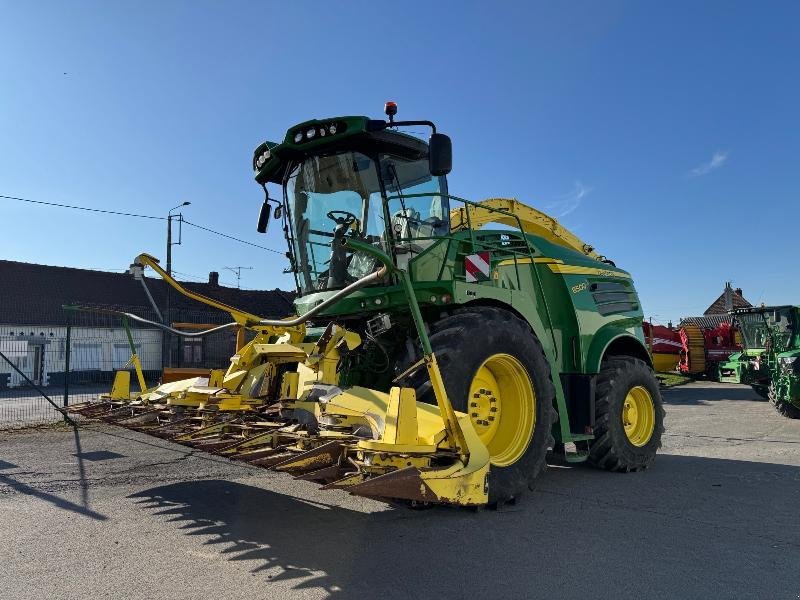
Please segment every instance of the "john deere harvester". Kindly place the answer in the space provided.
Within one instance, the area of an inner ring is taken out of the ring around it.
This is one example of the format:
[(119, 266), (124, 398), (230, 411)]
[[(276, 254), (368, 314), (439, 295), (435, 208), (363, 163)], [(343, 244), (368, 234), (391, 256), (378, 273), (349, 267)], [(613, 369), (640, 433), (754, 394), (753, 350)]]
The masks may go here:
[[(271, 219), (278, 219), (287, 238), (290, 269), (297, 281), (296, 317), (272, 321), (191, 293), (167, 276), (152, 256), (138, 256), (132, 270), (138, 276), (150, 266), (183, 294), (230, 312), (235, 326), (255, 336), (237, 350), (227, 371), (145, 390), (131, 390), (129, 373), (119, 372), (112, 394), (74, 409), (89, 415), (363, 496), (416, 503), (481, 505), (511, 500), (530, 487), (543, 471), (548, 452), (611, 471), (637, 471), (652, 464), (663, 433), (663, 408), (642, 332), (642, 310), (630, 276), (545, 214), (509, 198), (473, 202), (449, 195), (446, 177), (451, 168), (451, 141), (428, 121), (395, 121), (396, 106), (387, 103), (388, 121), (355, 116), (308, 121), (290, 128), (281, 143), (264, 142), (254, 151), (253, 170), (266, 195), (257, 227), (263, 233)], [(407, 126), (431, 128), (428, 142), (400, 131)], [(282, 198), (270, 199), (267, 184), (281, 186)]]
[(800, 306), (778, 306), (774, 307), (744, 308), (733, 311), (734, 323), (741, 333), (744, 350), (730, 355), (727, 361), (720, 364), (720, 382), (749, 384), (761, 395), (768, 398), (778, 412), (787, 417), (800, 419)]

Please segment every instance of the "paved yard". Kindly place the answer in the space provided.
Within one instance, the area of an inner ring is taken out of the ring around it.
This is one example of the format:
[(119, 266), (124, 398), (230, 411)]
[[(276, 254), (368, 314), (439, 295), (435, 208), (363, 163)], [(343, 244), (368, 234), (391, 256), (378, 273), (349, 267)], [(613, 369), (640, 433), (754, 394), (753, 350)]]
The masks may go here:
[(785, 420), (746, 387), (717, 384), (692, 384), (666, 392), (667, 428), (663, 451), (652, 470), (637, 474), (609, 474), (582, 467), (553, 467), (542, 479), (538, 490), (502, 512), (443, 509), (413, 511), (319, 489), (313, 484), (215, 457), (129, 431), (90, 423), (79, 429), (0, 432), (0, 531), (3, 541), (0, 598), (116, 599), (395, 598), (800, 598), (800, 421)]
[[(36, 424), (43, 424), (54, 423), (63, 419), (40, 394), (40, 393), (29, 385), (18, 387), (0, 389), (0, 429), (20, 428)], [(110, 388), (110, 383), (89, 385), (72, 385), (70, 389), (69, 402), (75, 404), (95, 398), (101, 393), (107, 393)], [(64, 389), (62, 384), (39, 388), (46, 394), (59, 406), (63, 406), (64, 396)]]

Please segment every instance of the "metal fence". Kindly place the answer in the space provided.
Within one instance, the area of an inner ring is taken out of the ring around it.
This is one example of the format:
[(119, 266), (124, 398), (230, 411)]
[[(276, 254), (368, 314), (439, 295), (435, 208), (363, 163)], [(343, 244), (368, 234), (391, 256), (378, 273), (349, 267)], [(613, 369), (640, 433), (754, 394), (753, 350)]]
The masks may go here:
[[(55, 422), (63, 418), (42, 395), (47, 395), (59, 405), (73, 404), (97, 398), (99, 393), (109, 392), (116, 370), (133, 368), (129, 363), (131, 348), (127, 332), (120, 317), (112, 314), (82, 310), (65, 310), (61, 325), (0, 325), (0, 428), (18, 427)], [(188, 338), (167, 333), (155, 327), (130, 321), (129, 329), (148, 387), (157, 384), (172, 369), (201, 369), (226, 368), (236, 347), (236, 332), (233, 328), (200, 338)], [(169, 312), (168, 323), (190, 330), (230, 322), (230, 315), (216, 311), (193, 311), (180, 309)], [(94, 308), (112, 308), (131, 312), (158, 322), (158, 316), (140, 308), (114, 306)]]

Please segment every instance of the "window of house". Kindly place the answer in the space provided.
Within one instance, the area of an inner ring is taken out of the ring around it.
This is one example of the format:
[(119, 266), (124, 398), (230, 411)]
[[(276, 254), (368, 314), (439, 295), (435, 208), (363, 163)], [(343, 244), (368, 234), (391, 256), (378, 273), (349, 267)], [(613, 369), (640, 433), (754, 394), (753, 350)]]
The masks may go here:
[(200, 365), (203, 360), (203, 345), (201, 339), (183, 338), (182, 344), (183, 358), (183, 363), (187, 365)]

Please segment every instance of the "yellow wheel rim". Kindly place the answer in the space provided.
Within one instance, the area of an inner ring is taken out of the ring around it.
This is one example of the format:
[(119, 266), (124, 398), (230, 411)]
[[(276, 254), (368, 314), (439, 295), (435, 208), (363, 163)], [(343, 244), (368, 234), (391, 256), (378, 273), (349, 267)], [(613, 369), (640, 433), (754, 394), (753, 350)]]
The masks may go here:
[(479, 437), (489, 451), (491, 464), (501, 467), (513, 464), (524, 454), (530, 442), (535, 425), (536, 396), (529, 376), (524, 366), (513, 356), (506, 354), (495, 354), (486, 359), (475, 373), (469, 389), (468, 408), (471, 422)]
[(651, 396), (647, 389), (641, 386), (636, 386), (631, 389), (626, 396), (622, 409), (622, 420), (627, 439), (635, 446), (640, 447), (646, 445), (650, 440), (655, 430), (655, 407)]

